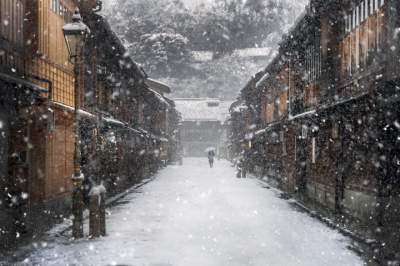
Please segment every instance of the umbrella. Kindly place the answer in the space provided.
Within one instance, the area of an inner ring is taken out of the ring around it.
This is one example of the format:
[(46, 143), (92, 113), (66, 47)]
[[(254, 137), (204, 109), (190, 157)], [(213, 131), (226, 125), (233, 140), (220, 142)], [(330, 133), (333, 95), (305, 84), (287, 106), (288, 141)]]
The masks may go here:
[(214, 151), (215, 153), (216, 149), (215, 147), (209, 147), (205, 149), (206, 154), (207, 153), (211, 151)]

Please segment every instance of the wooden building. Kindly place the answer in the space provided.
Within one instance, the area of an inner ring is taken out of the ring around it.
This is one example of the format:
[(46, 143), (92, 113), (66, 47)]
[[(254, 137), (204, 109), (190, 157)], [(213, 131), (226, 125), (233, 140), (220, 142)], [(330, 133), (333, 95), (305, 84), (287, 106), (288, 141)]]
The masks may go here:
[(228, 117), (228, 109), (232, 102), (226, 101), (222, 101), (218, 99), (200, 98), (192, 98), (188, 99), (175, 99), (176, 107), (182, 116), (182, 124), (180, 130), (182, 147), (184, 156), (189, 157), (203, 157), (207, 156), (206, 148), (207, 149), (212, 147), (216, 149), (217, 156), (226, 156), (226, 143), (225, 143), (227, 132), (225, 122)]
[(243, 99), (238, 99), (230, 105), (229, 110), (230, 115), (227, 121), (227, 135), (230, 142), (228, 152), (229, 155), (228, 158), (233, 161), (237, 161), (244, 153), (252, 149), (252, 145), (253, 133), (252, 133), (255, 117), (255, 113), (250, 111), (248, 106)]
[(0, 0), (0, 93), (0, 189), (0, 244), (9, 247), (13, 245), (13, 241), (2, 241), (10, 236), (14, 239), (26, 233), (38, 234), (54, 221), (70, 214), (70, 197), (72, 186), (74, 143), (74, 86), (75, 78), (62, 31), (62, 26), (71, 21), (72, 13), (79, 7), (85, 23), (90, 27), (91, 33), (85, 45), (84, 54), (85, 61), (79, 67), (79, 76), (81, 108), (80, 112), (82, 167), (85, 178), (86, 193), (96, 183), (104, 182), (110, 195), (138, 182), (159, 168), (161, 159), (157, 150), (169, 150), (169, 140), (177, 125), (176, 118), (167, 114), (176, 114), (173, 103), (146, 83), (147, 75), (128, 55), (127, 51), (104, 18), (96, 13), (101, 9), (101, 1), (49, 0)]
[[(398, 1), (387, 0), (339, 1), (334, 0), (324, 1), (312, 0), (305, 13), (280, 45), (279, 53), (266, 69), (254, 77), (242, 91), (241, 98), (249, 108), (255, 106), (252, 120), (257, 122), (257, 127), (243, 133), (252, 136), (252, 149), (262, 163), (252, 167), (260, 169), (261, 173), (286, 192), (301, 200), (309, 207), (330, 212), (337, 218), (339, 223), (356, 224), (355, 228), (363, 228), (366, 235), (379, 238), (387, 243), (389, 254), (400, 238), (399, 234), (390, 234), (400, 223), (400, 208), (399, 204), (400, 190), (398, 158), (400, 153), (398, 148), (399, 86), (399, 42), (400, 10)], [(377, 225), (383, 228), (379, 233), (372, 231)]]
[[(11, 224), (18, 224), (17, 227), (2, 227), (3, 234), (20, 235), (26, 231), (40, 230), (42, 222), (46, 224), (60, 214), (68, 212), (69, 196), (72, 188), (71, 177), (73, 173), (74, 133), (73, 131), (74, 81), (73, 66), (70, 62), (62, 30), (63, 25), (71, 21), (72, 14), (78, 6), (78, 1), (70, 0), (29, 1), (21, 0), (12, 1), (1, 0), (0, 17), (2, 22), (0, 28), (0, 78), (2, 93), (1, 101), (8, 101), (4, 109), (6, 113), (15, 110), (6, 120), (7, 136), (3, 140), (7, 145), (2, 146), (2, 162), (9, 167), (1, 166), (6, 182), (2, 182), (2, 201), (6, 204), (7, 211), (11, 213)], [(98, 3), (93, 0), (85, 8), (94, 9)], [(1, 243), (11, 244), (7, 240)]]

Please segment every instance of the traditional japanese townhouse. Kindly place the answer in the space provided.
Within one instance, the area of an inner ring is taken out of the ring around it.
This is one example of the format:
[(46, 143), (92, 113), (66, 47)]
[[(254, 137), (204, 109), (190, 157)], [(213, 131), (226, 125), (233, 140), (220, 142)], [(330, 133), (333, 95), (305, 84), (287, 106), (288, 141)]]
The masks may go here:
[(0, 5), (0, 59), (0, 176), (0, 246), (7, 246), (13, 242), (7, 241), (8, 236), (14, 236), (24, 232), (26, 227), (25, 222), (21, 217), (27, 212), (32, 201), (29, 194), (33, 187), (30, 177), (37, 176), (39, 173), (34, 166), (34, 158), (43, 156), (42, 150), (35, 148), (34, 137), (32, 133), (42, 118), (40, 113), (36, 113), (36, 106), (43, 104), (51, 88), (48, 84), (36, 84), (31, 81), (38, 81), (29, 71), (26, 59), (30, 54), (26, 47), (30, 40), (28, 33), (29, 28), (26, 22), (25, 14), (30, 10), (27, 2), (18, 0), (14, 1), (1, 0)]
[[(399, 25), (400, 2), (395, 0), (327, 1), (312, 0), (304, 14), (281, 43), (279, 53), (255, 83), (262, 96), (260, 114), (262, 122), (258, 123), (254, 142), (262, 142), (264, 150), (258, 149), (266, 157), (263, 164), (264, 174), (273, 179), (285, 191), (300, 199), (310, 207), (338, 214), (337, 218), (344, 217), (347, 224), (357, 224), (356, 229), (381, 227), (379, 233), (366, 229), (364, 233), (380, 237), (393, 252), (400, 235), (390, 233), (400, 222), (398, 199), (400, 191), (398, 158), (399, 76)], [(252, 103), (257, 104), (260, 100), (254, 99)]]
[(229, 116), (227, 119), (228, 131), (227, 133), (230, 140), (229, 151), (229, 158), (233, 161), (237, 160), (240, 157), (247, 151), (251, 149), (252, 143), (252, 134), (253, 129), (250, 128), (252, 119), (250, 115), (249, 108), (240, 96), (236, 101), (231, 104), (229, 108)]
[[(287, 107), (288, 113), (286, 130), (281, 135), (281, 140), (285, 150), (284, 159), (289, 166), (286, 170), (285, 177), (285, 186), (289, 192), (297, 192), (300, 197), (311, 198), (316, 201), (325, 201), (321, 204), (331, 206), (332, 200), (331, 182), (326, 173), (329, 169), (322, 163), (317, 162), (316, 147), (326, 147), (326, 138), (318, 138), (317, 135), (326, 124), (315, 114), (318, 106), (332, 99), (331, 90), (335, 83), (335, 63), (334, 59), (337, 55), (337, 42), (333, 39), (336, 35), (335, 26), (339, 23), (335, 17), (339, 12), (334, 4), (320, 1), (312, 1), (307, 11), (292, 30), (293, 35), (282, 43), (281, 52), (286, 55), (287, 74), (285, 78), (288, 88)], [(327, 14), (329, 9), (331, 13)]]
[[(285, 178), (282, 172), (284, 169), (283, 165), (284, 161), (282, 156), (286, 156), (287, 154), (285, 145), (282, 145), (287, 129), (282, 123), (288, 116), (288, 87), (289, 89), (288, 78), (289, 70), (288, 61), (285, 53), (282, 53), (274, 59), (274, 60), (258, 79), (256, 83), (256, 88), (260, 91), (261, 107), (261, 129), (255, 132), (255, 142), (258, 149), (257, 154), (263, 154), (263, 162), (267, 161), (271, 163), (265, 164), (262, 171), (272, 177), (276, 177), (276, 181), (280, 182)], [(278, 154), (281, 156), (275, 156)]]
[(167, 85), (159, 81), (149, 78), (146, 80), (146, 84), (150, 92), (150, 97), (147, 97), (149, 101), (147, 106), (152, 109), (145, 108), (150, 112), (147, 129), (151, 132), (153, 132), (156, 143), (158, 147), (160, 159), (165, 163), (169, 160), (170, 156), (168, 146), (173, 144), (169, 142), (174, 140), (170, 139), (171, 133), (171, 127), (170, 123), (173, 122), (173, 116), (175, 107), (175, 103), (167, 98), (166, 98), (165, 94), (171, 93), (171, 88)]
[(144, 83), (146, 75), (128, 55), (127, 51), (104, 17), (84, 8), (82, 14), (85, 22), (91, 30), (91, 35), (86, 44), (85, 55), (84, 75), (82, 100), (84, 112), (82, 112), (82, 128), (81, 133), (82, 139), (83, 169), (86, 177), (87, 191), (96, 183), (104, 182), (109, 195), (115, 193), (138, 181), (143, 177), (141, 168), (146, 163), (138, 161), (140, 151), (145, 146), (146, 138), (139, 130), (135, 129), (139, 123), (140, 97), (146, 90)]
[(337, 100), (330, 106), (326, 107), (331, 114), (337, 114), (339, 107), (343, 110), (340, 119), (336, 116), (333, 128), (338, 146), (338, 151), (347, 159), (337, 160), (340, 167), (340, 174), (339, 179), (344, 185), (341, 205), (344, 210), (356, 210), (354, 214), (363, 220), (367, 218), (373, 221), (373, 226), (377, 225), (383, 228), (377, 235), (387, 243), (387, 250), (396, 249), (400, 237), (399, 233), (393, 233), (393, 229), (400, 225), (400, 207), (399, 203), (400, 193), (399, 170), (398, 158), (400, 153), (399, 146), (399, 134), (400, 129), (397, 123), (400, 115), (399, 110), (399, 45), (398, 29), (400, 25), (400, 1), (386, 0), (364, 0), (362, 1), (348, 1), (342, 6), (343, 22), (340, 26), (339, 50), (341, 60), (338, 68), (339, 80), (336, 87)]
[(221, 147), (225, 151), (225, 143), (226, 127), (225, 122), (228, 116), (228, 110), (232, 102), (228, 101), (222, 101), (218, 99), (206, 98), (193, 98), (189, 99), (175, 99), (176, 108), (182, 114), (181, 137), (184, 155), (190, 157), (202, 157), (207, 155), (206, 150), (212, 147), (216, 149), (217, 156)]
[[(69, 60), (62, 29), (63, 25), (70, 21), (72, 13), (77, 6), (77, 2), (71, 0), (35, 1), (12, 1), (2, 0), (0, 13), (2, 21), (1, 28), (1, 74), (2, 103), (1, 112), (3, 136), (1, 153), (2, 195), (10, 195), (1, 199), (2, 206), (9, 215), (1, 215), (9, 225), (17, 224), (19, 226), (1, 226), (1, 232), (16, 237), (27, 231), (39, 231), (54, 218), (59, 218), (58, 214), (69, 213), (69, 206), (74, 146), (73, 119), (72, 114), (74, 107), (74, 81), (73, 66)], [(131, 104), (130, 97), (123, 98), (127, 103), (121, 108), (122, 103), (109, 97), (119, 89), (109, 90), (105, 81), (96, 83), (82, 74), (96, 69), (96, 62), (91, 62), (91, 67), (81, 66), (81, 87), (94, 86), (103, 97), (102, 102), (107, 104), (108, 111), (127, 121), (133, 120)], [(90, 118), (95, 120), (96, 116), (88, 111), (94, 109), (89, 100), (82, 97), (85, 111), (80, 111), (83, 119)], [(85, 1), (81, 7), (83, 14), (93, 13), (98, 5), (98, 1)], [(130, 78), (142, 75), (139, 70), (130, 74)], [(114, 55), (107, 58), (118, 57), (111, 47), (106, 48)], [(124, 87), (130, 81), (124, 80)], [(119, 57), (123, 59), (125, 51)], [(106, 31), (107, 35), (115, 36)], [(123, 61), (117, 61), (117, 65)], [(1, 243), (13, 243), (5, 241)]]
[(32, 202), (46, 205), (50, 209), (59, 208), (65, 204), (59, 205), (62, 201), (67, 200), (71, 189), (71, 177), (73, 173), (73, 154), (74, 144), (73, 121), (72, 112), (65, 112), (65, 107), (74, 108), (74, 81), (73, 66), (70, 62), (62, 30), (63, 25), (71, 20), (71, 16), (77, 5), (74, 1), (67, 1), (55, 0), (53, 1), (27, 1), (28, 7), (26, 18), (29, 29), (27, 48), (29, 55), (26, 61), (27, 72), (39, 79), (34, 81), (43, 86), (47, 85), (51, 87), (46, 105), (37, 107), (41, 113), (42, 120), (36, 124), (36, 128), (32, 132), (32, 142), (36, 149), (41, 149), (40, 156), (34, 156), (32, 164), (35, 174), (30, 177), (32, 185), (30, 196)]
[[(169, 143), (170, 134), (175, 131), (178, 122), (174, 103), (162, 95), (170, 91), (167, 85), (148, 79), (147, 75), (128, 55), (127, 51), (104, 18), (95, 13), (101, 9), (101, 1), (45, 0), (16, 1), (0, 0), (0, 18), (2, 22), (0, 26), (0, 88), (2, 95), (0, 99), (0, 187), (1, 191), (0, 206), (0, 237), (8, 235), (19, 237), (24, 232), (38, 233), (54, 220), (70, 212), (71, 177), (73, 173), (74, 135), (73, 113), (75, 105), (73, 64), (69, 60), (62, 29), (64, 25), (71, 20), (72, 13), (79, 5), (84, 22), (92, 29), (84, 50), (84, 61), (79, 67), (80, 100), (81, 104), (80, 116), (82, 165), (87, 191), (97, 183), (104, 182), (110, 195), (139, 181), (152, 171), (158, 170), (161, 149), (170, 150), (161, 143)], [(0, 243), (13, 243), (7, 240)]]
[[(173, 132), (177, 126), (174, 115), (176, 112), (174, 103), (163, 95), (170, 93), (171, 89), (166, 85), (149, 77), (129, 56), (127, 50), (102, 16), (91, 12), (82, 14), (92, 30), (92, 34), (86, 49), (87, 66), (85, 88), (85, 111), (95, 115), (86, 117), (86, 144), (82, 149), (86, 149), (87, 157), (91, 158), (90, 152), (94, 150), (93, 142), (87, 132), (98, 131), (96, 119), (102, 120), (101, 139), (108, 143), (109, 148), (105, 150), (104, 158), (115, 158), (112, 168), (105, 163), (99, 164), (100, 174), (88, 171), (89, 176), (103, 176), (102, 180), (107, 180), (107, 187), (111, 188), (110, 192), (120, 189), (124, 189), (128, 185), (141, 180), (145, 176), (157, 170), (161, 161), (167, 162), (169, 157), (168, 152), (172, 143), (171, 138)], [(109, 139), (116, 139), (112, 144)], [(89, 159), (87, 166), (91, 165)]]

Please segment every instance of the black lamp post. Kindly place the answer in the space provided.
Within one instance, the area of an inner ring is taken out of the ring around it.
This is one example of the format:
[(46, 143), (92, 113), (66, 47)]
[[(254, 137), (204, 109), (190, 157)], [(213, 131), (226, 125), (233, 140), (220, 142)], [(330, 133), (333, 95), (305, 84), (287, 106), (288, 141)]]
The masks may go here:
[(82, 185), (84, 177), (81, 170), (80, 137), (80, 127), (79, 123), (80, 119), (79, 115), (80, 105), (80, 97), (79, 68), (82, 63), (82, 53), (85, 41), (90, 32), (88, 26), (83, 23), (78, 9), (76, 9), (74, 14), (72, 17), (72, 22), (65, 25), (64, 24), (63, 31), (70, 58), (74, 64), (74, 74), (75, 78), (74, 91), (75, 106), (74, 111), (75, 139), (74, 162), (74, 174), (72, 178), (73, 184), (72, 206), (73, 222), (73, 237), (77, 239), (83, 237), (83, 211), (84, 207), (83, 198), (83, 190)]

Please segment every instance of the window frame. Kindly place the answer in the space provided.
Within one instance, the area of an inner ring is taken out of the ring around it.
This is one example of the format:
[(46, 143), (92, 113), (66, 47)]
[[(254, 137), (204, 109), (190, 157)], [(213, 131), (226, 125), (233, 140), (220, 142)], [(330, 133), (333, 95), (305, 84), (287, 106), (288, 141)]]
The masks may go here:
[(369, 6), (369, 14), (368, 12), (369, 16), (373, 14), (374, 10), (373, 8), (373, 4), (374, 0), (368, 0)]
[(317, 150), (316, 143), (316, 137), (312, 137), (311, 146), (312, 144), (312, 164), (316, 164), (316, 148)]
[(287, 155), (286, 141), (285, 137), (285, 133), (286, 132), (282, 131), (280, 132), (280, 136), (282, 144), (282, 155), (285, 156)]

